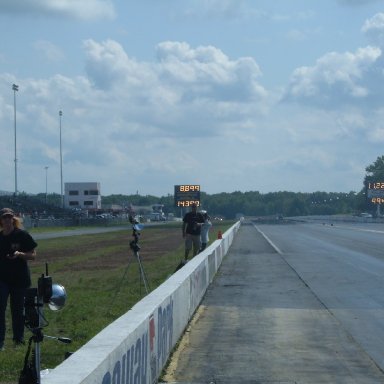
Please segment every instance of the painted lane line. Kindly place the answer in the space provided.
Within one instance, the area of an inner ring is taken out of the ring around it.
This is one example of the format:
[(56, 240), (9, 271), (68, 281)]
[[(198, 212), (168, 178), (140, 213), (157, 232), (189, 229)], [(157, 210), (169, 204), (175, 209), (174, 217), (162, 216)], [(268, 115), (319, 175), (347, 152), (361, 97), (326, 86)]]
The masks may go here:
[(262, 231), (254, 224), (253, 225), (255, 228), (266, 240), (278, 254), (282, 255), (283, 253), (278, 247), (276, 244), (274, 244), (272, 240)]

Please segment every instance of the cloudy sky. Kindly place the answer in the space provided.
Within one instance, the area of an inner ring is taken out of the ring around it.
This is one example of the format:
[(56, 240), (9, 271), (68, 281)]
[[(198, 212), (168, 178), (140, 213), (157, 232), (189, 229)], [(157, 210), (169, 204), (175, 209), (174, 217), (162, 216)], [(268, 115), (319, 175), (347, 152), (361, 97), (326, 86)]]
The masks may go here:
[(384, 0), (32, 0), (0, 0), (0, 190), (15, 191), (14, 93), (12, 83), (20, 87), (16, 94), (17, 182), (19, 191), (38, 193), (47, 191), (60, 193), (60, 110), (64, 113), (61, 117), (63, 182), (100, 181), (102, 195), (135, 193), (162, 196), (172, 193), (175, 184), (199, 184), (207, 194), (238, 191), (348, 192), (361, 190), (366, 167), (384, 153)]

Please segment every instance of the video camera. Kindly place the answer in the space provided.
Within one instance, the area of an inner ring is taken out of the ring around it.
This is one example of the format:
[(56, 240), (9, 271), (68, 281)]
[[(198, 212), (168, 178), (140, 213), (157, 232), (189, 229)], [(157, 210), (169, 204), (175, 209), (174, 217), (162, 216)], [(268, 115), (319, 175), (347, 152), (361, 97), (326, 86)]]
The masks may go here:
[(140, 249), (140, 247), (138, 243), (139, 242), (140, 232), (143, 228), (143, 225), (140, 224), (138, 220), (137, 221), (133, 214), (129, 214), (129, 220), (132, 225), (132, 233), (133, 239), (130, 243), (130, 248), (131, 248), (133, 252), (137, 253)]

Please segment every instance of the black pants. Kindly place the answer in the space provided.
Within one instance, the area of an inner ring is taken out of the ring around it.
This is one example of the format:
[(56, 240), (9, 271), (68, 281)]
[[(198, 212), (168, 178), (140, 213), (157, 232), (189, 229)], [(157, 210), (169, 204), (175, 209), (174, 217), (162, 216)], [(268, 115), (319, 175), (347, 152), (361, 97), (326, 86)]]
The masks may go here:
[(0, 280), (0, 346), (4, 344), (6, 328), (5, 317), (6, 310), (7, 306), (8, 298), (10, 298), (10, 306), (12, 319), (13, 341), (18, 342), (23, 341), (24, 337), (24, 319), (23, 315), (24, 305), (24, 301), (26, 290), (26, 288), (16, 287), (5, 283)]

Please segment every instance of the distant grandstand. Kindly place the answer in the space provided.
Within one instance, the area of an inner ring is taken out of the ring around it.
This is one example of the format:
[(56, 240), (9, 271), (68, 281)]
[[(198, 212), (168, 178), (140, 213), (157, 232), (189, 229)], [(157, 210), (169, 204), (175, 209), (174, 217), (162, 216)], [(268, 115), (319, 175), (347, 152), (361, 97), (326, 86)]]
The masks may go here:
[(71, 215), (71, 211), (52, 204), (46, 203), (45, 200), (38, 196), (34, 195), (28, 195), (24, 193), (19, 194), (16, 196), (11, 192), (4, 191), (0, 191), (0, 208), (7, 207), (13, 209), (15, 213), (21, 217), (42, 218), (46, 218), (50, 217), (61, 218), (67, 217)]
[(7, 191), (1, 191), (0, 189), (0, 196), (5, 196), (3, 195), (7, 196), (12, 195), (15, 193)]

